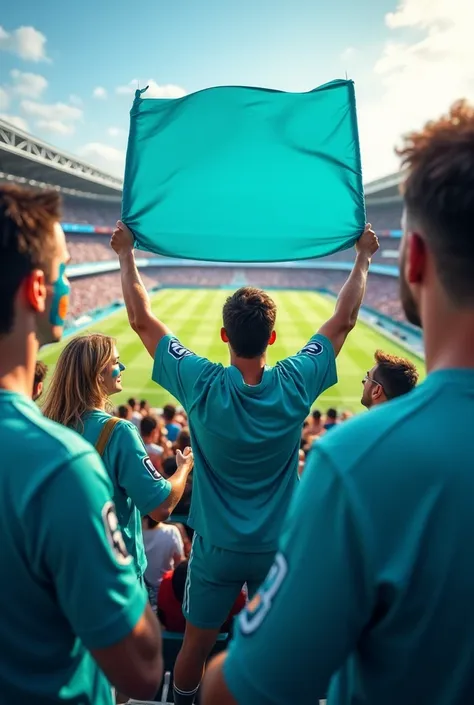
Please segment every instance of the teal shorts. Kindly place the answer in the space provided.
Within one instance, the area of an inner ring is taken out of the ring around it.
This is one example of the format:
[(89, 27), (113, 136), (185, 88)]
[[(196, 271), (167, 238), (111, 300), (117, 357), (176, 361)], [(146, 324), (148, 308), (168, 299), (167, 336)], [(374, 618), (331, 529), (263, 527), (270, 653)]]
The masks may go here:
[(226, 621), (233, 606), (245, 583), (249, 597), (253, 596), (266, 577), (273, 563), (275, 551), (264, 553), (243, 553), (226, 550), (206, 543), (201, 536), (194, 534), (183, 600), (183, 613), (187, 621), (199, 629), (219, 629)]

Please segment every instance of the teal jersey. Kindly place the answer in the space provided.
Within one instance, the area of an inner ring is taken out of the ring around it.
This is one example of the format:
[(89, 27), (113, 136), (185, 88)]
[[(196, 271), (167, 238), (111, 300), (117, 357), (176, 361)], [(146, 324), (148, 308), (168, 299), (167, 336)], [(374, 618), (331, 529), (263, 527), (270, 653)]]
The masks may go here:
[(297, 467), (302, 425), (317, 395), (337, 382), (334, 352), (331, 343), (323, 336), (316, 334), (299, 353), (265, 369), (260, 384), (248, 386), (236, 366), (225, 367), (193, 354), (175, 338), (166, 335), (159, 343), (155, 356), (153, 379), (177, 398), (188, 414), (194, 459), (193, 489), (189, 523), (209, 544), (229, 550), (247, 552), (267, 552), (276, 549), (282, 522), (298, 480)]
[[(103, 461), (113, 485), (113, 498), (127, 550), (133, 556), (138, 576), (143, 576), (147, 565), (142, 533), (141, 516), (153, 511), (168, 498), (171, 490), (171, 484), (159, 474), (149, 458), (143, 442), (137, 429), (133, 424), (125, 420), (121, 420), (114, 427), (103, 456)], [(84, 428), (82, 434), (91, 444), (95, 445), (104, 426), (111, 417), (107, 413), (96, 410), (83, 415)]]
[(474, 702), (474, 657), (472, 625), (474, 621), (474, 511), (474, 436), (469, 433), (468, 420), (474, 416), (474, 370), (452, 370), (432, 373), (424, 384), (400, 399), (388, 403), (340, 426), (316, 443), (288, 517), (274, 565), (259, 592), (240, 619), (224, 670), (225, 680), (239, 705), (260, 705), (317, 702), (329, 688), (328, 705), (398, 705), (405, 702), (420, 705), (463, 705)]
[(130, 633), (142, 615), (146, 604), (146, 594), (137, 581), (131, 558), (123, 544), (111, 498), (112, 486), (99, 458), (90, 445), (73, 432), (44, 418), (34, 403), (20, 394), (0, 390), (0, 446), (2, 450), (0, 470), (0, 562), (3, 568), (0, 590), (2, 613), (0, 621), (0, 702), (10, 705), (23, 705), (30, 702), (36, 705), (112, 705), (111, 686), (88, 650), (112, 646)]

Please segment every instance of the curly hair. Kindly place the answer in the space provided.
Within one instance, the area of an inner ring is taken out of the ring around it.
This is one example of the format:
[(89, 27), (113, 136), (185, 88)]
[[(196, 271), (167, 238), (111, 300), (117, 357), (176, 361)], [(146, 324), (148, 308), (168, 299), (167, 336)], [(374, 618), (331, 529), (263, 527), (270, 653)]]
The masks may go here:
[(439, 279), (452, 303), (460, 307), (474, 306), (474, 278), (472, 274), (474, 263), (474, 238), (472, 230), (474, 219), (474, 108), (463, 100), (453, 104), (448, 113), (436, 121), (429, 121), (421, 131), (408, 134), (404, 137), (404, 143), (397, 151), (407, 172), (402, 189), (406, 206), (407, 224), (409, 229), (419, 228), (433, 254)]
[(392, 399), (405, 394), (412, 390), (418, 382), (419, 376), (416, 366), (410, 360), (387, 353), (381, 350), (377, 350), (374, 355), (377, 366), (377, 380), (383, 388), (387, 399)]

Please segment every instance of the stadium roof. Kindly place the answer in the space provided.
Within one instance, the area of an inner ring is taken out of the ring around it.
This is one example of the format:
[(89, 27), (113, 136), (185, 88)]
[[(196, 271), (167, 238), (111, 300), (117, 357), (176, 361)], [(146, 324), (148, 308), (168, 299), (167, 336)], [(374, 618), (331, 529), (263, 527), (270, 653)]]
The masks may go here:
[(364, 187), (366, 202), (371, 205), (386, 203), (401, 201), (401, 196), (399, 191), (399, 187), (403, 179), (403, 172), (397, 172), (381, 178), (380, 178), (368, 183)]
[(67, 194), (105, 200), (120, 200), (122, 191), (122, 180), (106, 173), (87, 163), (34, 137), (0, 118), (0, 178), (39, 187), (51, 186)]
[[(53, 187), (68, 195), (79, 196), (102, 200), (117, 201), (121, 199), (123, 181), (121, 179), (106, 173), (72, 155), (55, 148), (47, 143), (30, 135), (4, 120), (0, 119), (0, 180), (10, 180), (38, 187)], [(401, 171), (375, 180), (364, 185), (367, 205), (374, 205), (400, 201), (399, 188), (403, 176)]]

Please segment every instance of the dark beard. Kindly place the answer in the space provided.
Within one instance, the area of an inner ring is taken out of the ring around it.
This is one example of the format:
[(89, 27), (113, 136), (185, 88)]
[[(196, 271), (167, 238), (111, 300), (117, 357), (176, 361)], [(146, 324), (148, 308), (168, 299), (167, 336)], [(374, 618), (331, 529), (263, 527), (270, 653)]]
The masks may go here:
[(408, 322), (417, 327), (422, 328), (422, 323), (416, 303), (408, 286), (404, 280), (400, 272), (400, 297), (403, 310)]

